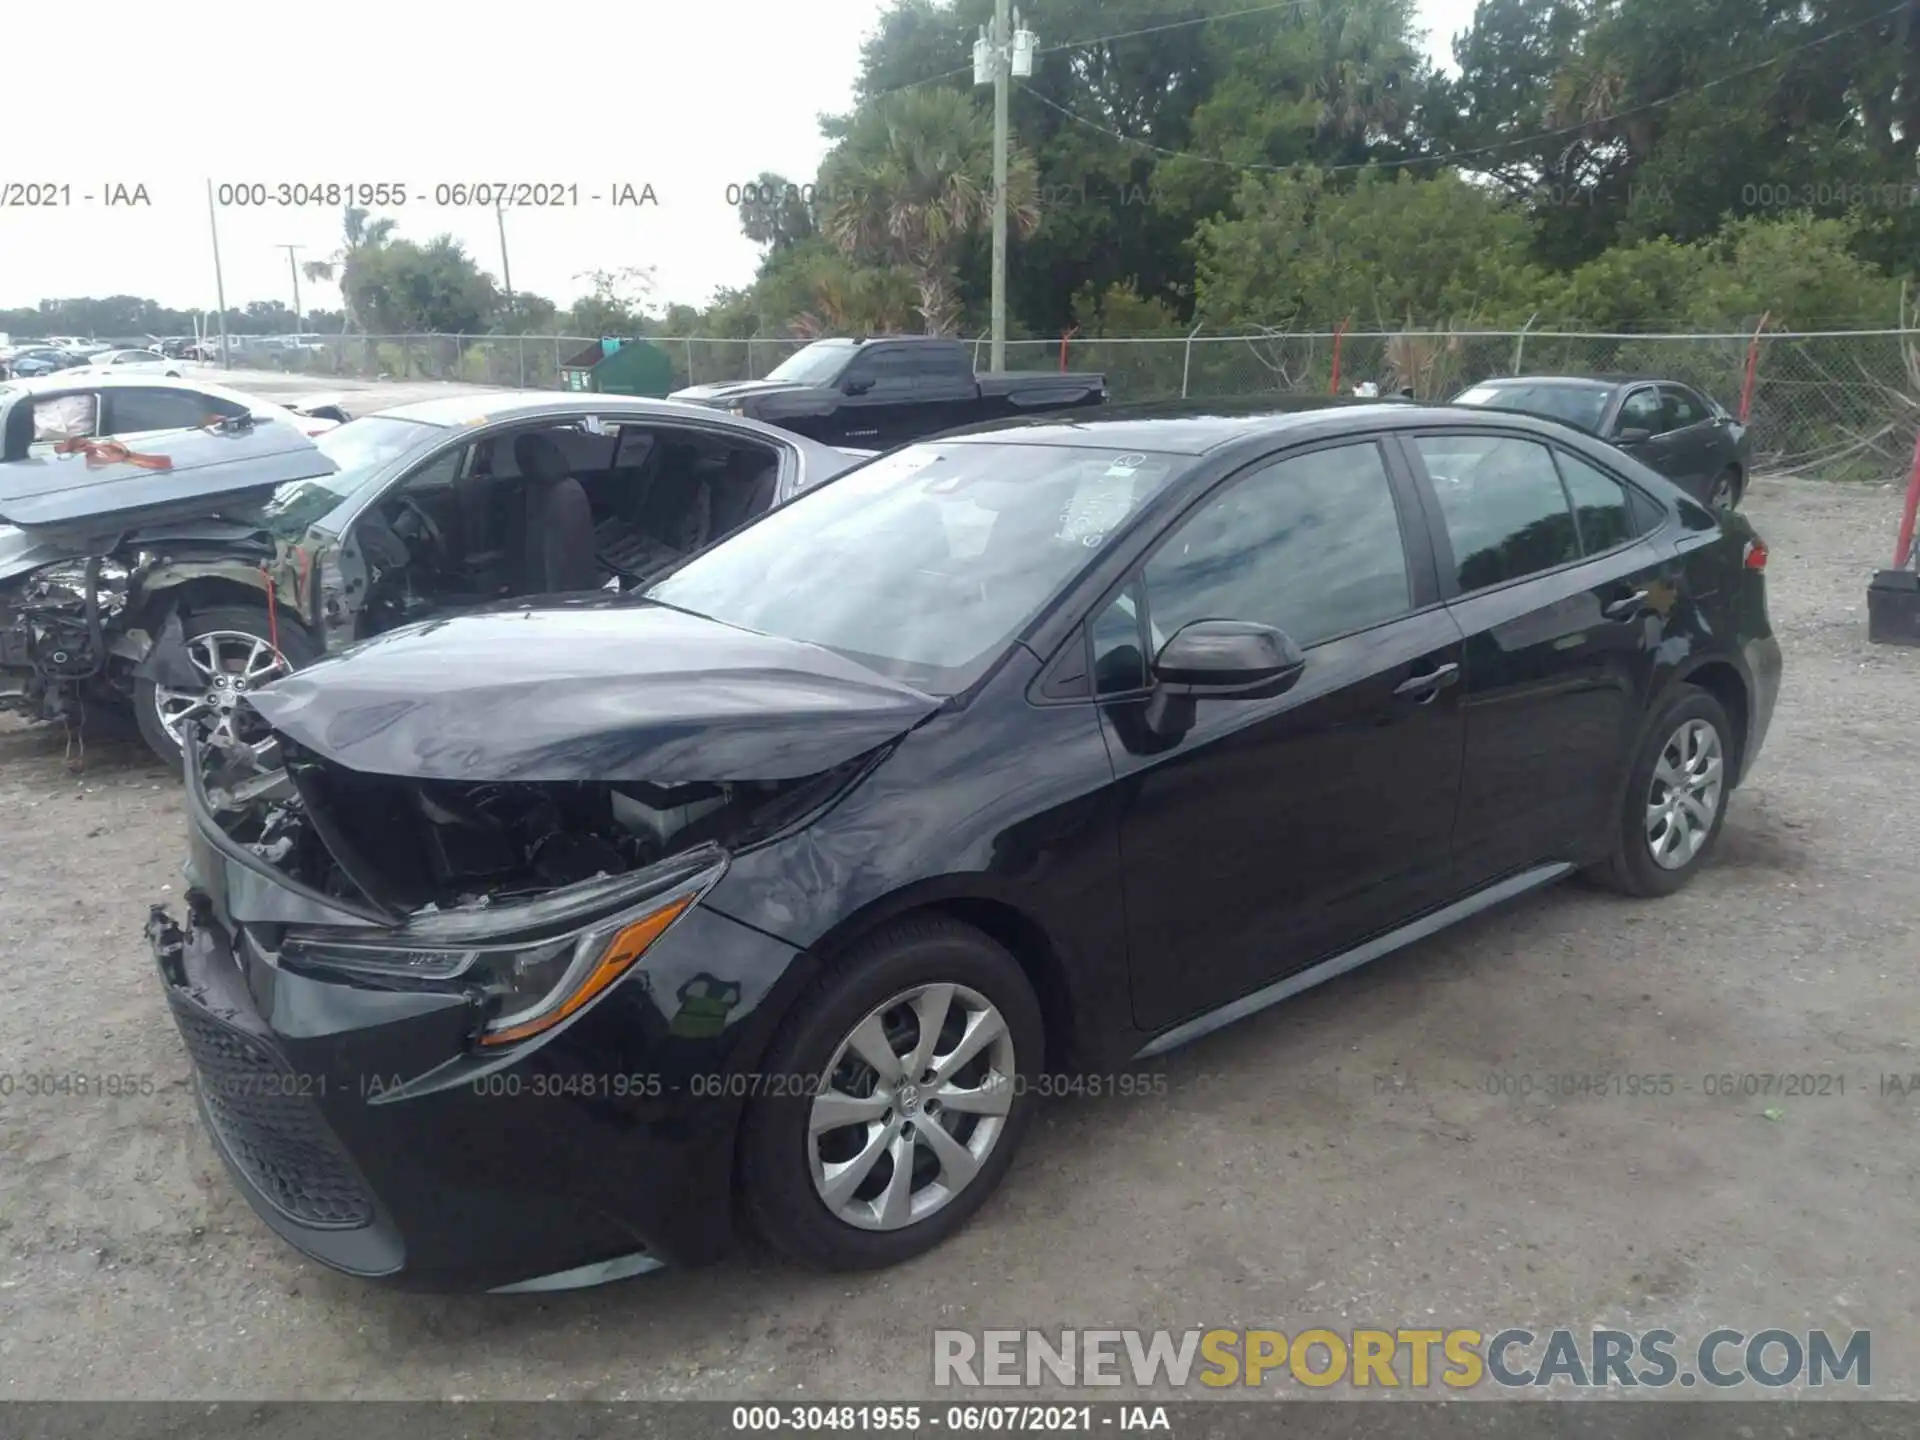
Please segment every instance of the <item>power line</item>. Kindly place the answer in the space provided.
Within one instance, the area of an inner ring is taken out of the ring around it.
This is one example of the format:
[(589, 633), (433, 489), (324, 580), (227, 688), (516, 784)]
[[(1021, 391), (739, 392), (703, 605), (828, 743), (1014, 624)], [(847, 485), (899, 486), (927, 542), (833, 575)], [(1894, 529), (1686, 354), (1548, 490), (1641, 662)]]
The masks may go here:
[(1080, 41), (1068, 42), (1041, 48), (1035, 53), (1042, 55), (1070, 49), (1088, 48), (1113, 42), (1257, 14), (1298, 10), (1321, 2), (1321, 0), (1281, 0), (1281, 3), (1266, 4), (1236, 11), (1211, 14)]
[[(1035, 55), (1043, 55), (1078, 49), (1085, 49), (1129, 39), (1258, 14), (1301, 10), (1322, 0), (1279, 0), (1279, 3), (1265, 4), (1235, 11), (1212, 14), (1081, 40), (1061, 43), (1036, 49)], [(874, 100), (939, 83), (946, 80), (973, 74), (968, 65), (874, 93), (865, 98)]]
[[(1035, 100), (1088, 129), (1167, 158), (1179, 158), (1245, 172), (1285, 173), (1309, 167), (1323, 173), (1343, 173), (1379, 168), (1381, 161), (1310, 167), (1299, 164), (1279, 165), (1233, 161), (1165, 147), (1122, 133), (1087, 118), (1024, 85), (1019, 88)], [(1683, 88), (1657, 100), (1611, 113), (1606, 119), (1618, 120), (1664, 108), (1682, 99), (1752, 75), (1822, 45), (1875, 24), (1907, 9), (1909, 0), (1804, 43), (1758, 63), (1699, 84)], [(1418, 156), (1383, 163), (1396, 165), (1445, 164), (1519, 146), (1531, 145), (1587, 131), (1590, 121), (1485, 145), (1436, 155)]]

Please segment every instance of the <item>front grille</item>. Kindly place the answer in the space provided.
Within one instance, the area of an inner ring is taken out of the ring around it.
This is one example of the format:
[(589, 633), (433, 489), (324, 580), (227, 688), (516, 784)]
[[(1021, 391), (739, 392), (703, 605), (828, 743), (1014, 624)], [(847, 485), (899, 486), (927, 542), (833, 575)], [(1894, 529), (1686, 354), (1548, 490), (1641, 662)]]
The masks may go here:
[(363, 1227), (374, 1219), (371, 1200), (325, 1123), (307, 1086), (266, 1046), (187, 1001), (175, 999), (174, 1012), (197, 1073), (199, 1090), (212, 1126), (236, 1165), (272, 1204), (291, 1219), (315, 1228), (344, 1229)]

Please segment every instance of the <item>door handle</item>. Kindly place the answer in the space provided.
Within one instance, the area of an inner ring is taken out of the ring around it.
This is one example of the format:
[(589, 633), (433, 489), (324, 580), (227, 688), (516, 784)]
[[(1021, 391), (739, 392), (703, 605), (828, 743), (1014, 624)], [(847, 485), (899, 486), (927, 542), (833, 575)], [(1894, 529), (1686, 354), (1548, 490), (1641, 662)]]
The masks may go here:
[(1421, 703), (1428, 703), (1440, 690), (1457, 681), (1460, 667), (1457, 663), (1449, 662), (1438, 667), (1434, 670), (1405, 680), (1395, 687), (1394, 693), (1399, 696), (1419, 696)]
[(1634, 618), (1645, 611), (1650, 597), (1650, 591), (1642, 589), (1606, 604), (1603, 608), (1603, 614), (1610, 619), (1622, 620)]

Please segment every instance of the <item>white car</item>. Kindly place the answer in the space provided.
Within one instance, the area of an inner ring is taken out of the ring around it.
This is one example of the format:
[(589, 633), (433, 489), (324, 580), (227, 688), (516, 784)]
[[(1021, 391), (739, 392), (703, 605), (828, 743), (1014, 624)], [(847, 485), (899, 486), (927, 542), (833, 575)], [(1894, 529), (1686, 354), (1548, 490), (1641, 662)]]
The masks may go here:
[(185, 362), (167, 357), (156, 348), (138, 349), (113, 349), (96, 354), (89, 359), (89, 366), (95, 368), (110, 368), (117, 372), (154, 374), (176, 377), (183, 375)]
[(311, 438), (334, 428), (341, 422), (268, 401), (216, 384), (152, 374), (84, 367), (32, 380), (11, 381), (0, 387), (0, 408), (18, 392), (30, 398), (35, 408), (34, 442), (52, 442), (79, 436), (98, 438), (194, 427), (247, 414), (287, 424)]

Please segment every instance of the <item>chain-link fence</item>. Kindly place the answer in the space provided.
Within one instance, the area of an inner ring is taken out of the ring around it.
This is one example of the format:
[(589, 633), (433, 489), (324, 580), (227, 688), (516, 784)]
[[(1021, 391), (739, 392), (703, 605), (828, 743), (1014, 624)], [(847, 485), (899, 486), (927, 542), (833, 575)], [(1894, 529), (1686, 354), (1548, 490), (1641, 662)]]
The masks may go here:
[[(1509, 374), (1647, 374), (1689, 382), (1733, 412), (1749, 413), (1757, 458), (1771, 470), (1818, 468), (1825, 474), (1883, 477), (1904, 465), (1920, 415), (1920, 330), (1763, 334), (1618, 334), (1506, 331), (1300, 332), (1010, 341), (1006, 357), (1009, 369), (1101, 371), (1107, 376), (1115, 403), (1191, 398), (1320, 394), (1340, 390), (1371, 382), (1385, 395), (1410, 390), (1421, 400), (1444, 400), (1482, 379)], [(305, 349), (238, 353), (235, 363), (326, 376), (457, 381), (518, 388), (557, 388), (562, 367), (578, 356), (597, 357), (601, 341), (582, 336), (342, 336)], [(799, 338), (646, 337), (672, 359), (674, 387), (762, 377), (806, 342)], [(977, 366), (988, 364), (988, 344), (970, 337)]]

